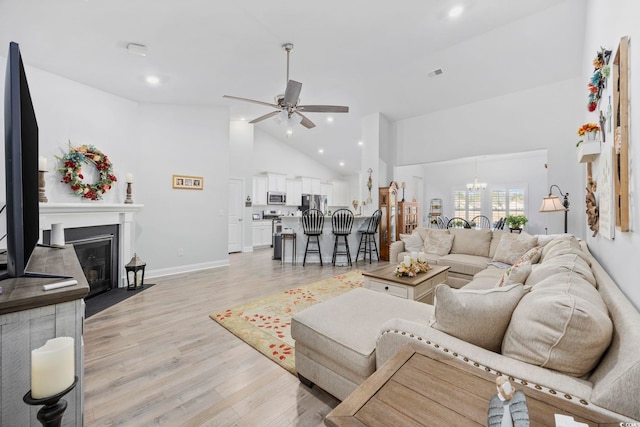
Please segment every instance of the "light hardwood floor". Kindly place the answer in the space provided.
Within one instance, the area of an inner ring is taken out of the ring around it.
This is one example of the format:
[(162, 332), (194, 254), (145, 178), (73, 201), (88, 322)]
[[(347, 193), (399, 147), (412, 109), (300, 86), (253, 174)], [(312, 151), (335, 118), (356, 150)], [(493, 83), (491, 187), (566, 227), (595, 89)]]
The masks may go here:
[(382, 266), (378, 263), (358, 262), (352, 268), (313, 264), (290, 266), (271, 259), (272, 249), (263, 249), (250, 253), (230, 255), (230, 266), (148, 280), (154, 286), (86, 320), (84, 330), (85, 356), (85, 426), (152, 426), (322, 426), (324, 417), (340, 402), (321, 390), (306, 388), (292, 375), (237, 338), (208, 317), (212, 313), (287, 289), (306, 284), (353, 269), (368, 270)]

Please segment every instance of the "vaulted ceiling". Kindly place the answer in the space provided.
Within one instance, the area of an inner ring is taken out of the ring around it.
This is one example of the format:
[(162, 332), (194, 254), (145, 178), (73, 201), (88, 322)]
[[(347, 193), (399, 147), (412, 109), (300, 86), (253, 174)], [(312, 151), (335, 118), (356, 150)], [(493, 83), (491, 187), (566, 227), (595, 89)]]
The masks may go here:
[[(19, 42), (26, 64), (138, 102), (228, 106), (232, 120), (252, 119), (271, 111), (269, 107), (222, 98), (226, 94), (269, 102), (285, 90), (286, 55), (281, 46), (286, 41), (295, 44), (290, 59), (290, 78), (302, 82), (301, 104), (349, 105), (349, 114), (332, 114), (333, 122), (325, 120), (329, 114), (307, 113), (318, 126), (309, 130), (297, 125), (291, 138), (286, 136), (286, 128), (268, 120), (255, 125), (342, 174), (358, 169), (360, 161), (361, 117), (378, 112), (395, 121), (573, 77), (580, 75), (583, 46), (584, 0), (403, 0), (395, 2), (363, 0), (327, 0), (315, 2), (270, 0), (0, 0), (0, 45), (8, 46), (9, 40)], [(148, 46), (147, 56), (128, 54), (126, 47), (130, 42)], [(453, 20), (447, 14), (454, 5), (464, 5), (464, 13)], [(158, 86), (147, 85), (144, 77), (153, 74), (162, 80)], [(436, 68), (444, 72), (439, 76), (429, 77)]]

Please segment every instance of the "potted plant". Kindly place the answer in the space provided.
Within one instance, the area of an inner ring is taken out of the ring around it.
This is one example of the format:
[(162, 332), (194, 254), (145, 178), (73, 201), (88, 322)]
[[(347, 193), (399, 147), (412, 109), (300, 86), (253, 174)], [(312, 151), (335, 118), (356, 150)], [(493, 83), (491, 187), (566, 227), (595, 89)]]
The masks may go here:
[(523, 215), (510, 215), (506, 217), (505, 222), (510, 229), (514, 230), (522, 230), (522, 228), (528, 221), (528, 219)]

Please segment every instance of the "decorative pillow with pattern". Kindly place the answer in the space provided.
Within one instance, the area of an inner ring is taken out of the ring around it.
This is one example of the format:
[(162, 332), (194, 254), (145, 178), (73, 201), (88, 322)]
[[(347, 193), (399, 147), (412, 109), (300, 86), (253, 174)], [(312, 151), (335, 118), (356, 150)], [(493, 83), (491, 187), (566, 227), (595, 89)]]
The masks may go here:
[(542, 246), (534, 246), (536, 247), (532, 248), (520, 257), (520, 259), (515, 263), (518, 264), (524, 262), (531, 262), (529, 263), (534, 264), (538, 263), (541, 258), (542, 250)]
[(512, 265), (517, 263), (521, 256), (537, 245), (537, 237), (524, 233), (519, 234), (505, 233), (502, 237), (496, 249), (496, 251), (492, 260), (497, 261), (504, 262)]
[(447, 255), (451, 250), (454, 240), (454, 235), (450, 234), (440, 233), (435, 233), (427, 235), (427, 236), (424, 242), (424, 252), (441, 256)]
[(520, 300), (528, 291), (521, 284), (483, 290), (477, 290), (453, 289), (445, 284), (439, 284), (434, 291), (434, 309), (430, 323), (431, 327), (468, 342), (494, 352), (500, 352), (504, 335), (510, 322), (512, 313)]
[(411, 234), (400, 234), (400, 238), (404, 244), (405, 252), (419, 252), (423, 250), (423, 246), (424, 244), (421, 236), (417, 233), (413, 233)]
[(526, 280), (532, 271), (532, 266), (531, 262), (527, 261), (525, 262), (519, 263), (512, 266), (505, 271), (497, 285), (497, 287), (502, 287), (513, 284), (524, 284)]

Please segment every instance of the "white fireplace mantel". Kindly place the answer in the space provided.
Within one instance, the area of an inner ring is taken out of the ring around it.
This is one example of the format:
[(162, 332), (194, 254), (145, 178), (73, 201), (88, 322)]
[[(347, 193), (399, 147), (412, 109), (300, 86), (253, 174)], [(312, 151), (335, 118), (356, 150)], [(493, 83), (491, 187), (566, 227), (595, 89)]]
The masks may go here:
[(126, 277), (124, 273), (124, 266), (133, 255), (135, 251), (134, 224), (135, 213), (140, 211), (145, 205), (139, 204), (117, 204), (95, 203), (39, 203), (40, 221), (40, 242), (42, 242), (42, 231), (51, 229), (51, 224), (61, 223), (64, 228), (74, 228), (107, 225), (119, 225), (119, 249), (118, 283), (120, 287), (126, 286)]

